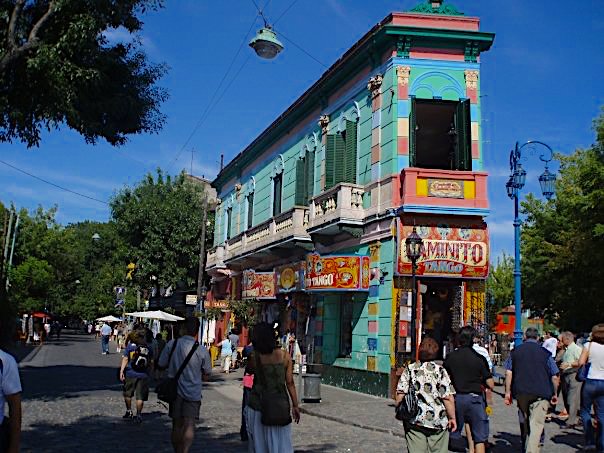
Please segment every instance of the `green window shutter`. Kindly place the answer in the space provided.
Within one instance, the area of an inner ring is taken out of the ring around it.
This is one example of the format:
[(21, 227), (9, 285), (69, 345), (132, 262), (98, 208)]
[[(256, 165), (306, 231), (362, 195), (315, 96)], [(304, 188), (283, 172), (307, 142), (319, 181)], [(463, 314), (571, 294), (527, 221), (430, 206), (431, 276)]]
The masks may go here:
[(305, 169), (307, 157), (305, 159), (296, 159), (296, 168), (295, 205), (306, 206), (306, 193)]
[(346, 152), (346, 143), (342, 133), (335, 135), (334, 170), (334, 185), (345, 181)]
[(416, 101), (415, 97), (411, 97), (411, 103), (409, 119), (409, 167), (416, 167), (416, 152), (417, 154), (416, 145), (416, 129), (417, 125), (416, 118)]
[(306, 178), (306, 187), (305, 196), (306, 194), (305, 206), (309, 204), (310, 199), (314, 196), (314, 178), (315, 160), (315, 156), (314, 152), (308, 152), (305, 159), (306, 165), (306, 170), (305, 174)]
[(232, 208), (228, 208), (226, 212), (227, 212), (226, 231), (226, 240), (228, 240), (231, 238), (232, 218)]
[(333, 135), (327, 135), (326, 145), (325, 162), (325, 190), (329, 189), (335, 185), (334, 175), (335, 175), (335, 146), (337, 136), (332, 134)]
[(456, 170), (471, 170), (471, 135), (470, 112), (470, 100), (465, 100), (458, 103), (456, 110), (455, 119), (456, 137), (457, 141), (455, 161)]
[(344, 182), (352, 183), (356, 183), (357, 165), (357, 122), (350, 121), (346, 120), (346, 132), (345, 141), (346, 147), (345, 152), (346, 156), (345, 157)]

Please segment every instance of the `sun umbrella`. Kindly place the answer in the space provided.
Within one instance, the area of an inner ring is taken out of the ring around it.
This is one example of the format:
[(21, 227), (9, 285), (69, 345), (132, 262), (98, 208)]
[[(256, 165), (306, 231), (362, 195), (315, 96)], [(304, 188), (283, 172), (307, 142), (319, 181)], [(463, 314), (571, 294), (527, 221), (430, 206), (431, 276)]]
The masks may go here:
[(148, 319), (156, 319), (162, 321), (167, 321), (171, 322), (180, 321), (184, 320), (184, 318), (159, 310), (154, 311), (149, 311), (139, 312), (125, 313), (127, 315), (139, 318)]
[(123, 320), (112, 315), (108, 315), (110, 316), (100, 317), (102, 318), (97, 318), (97, 321), (112, 322), (118, 322)]

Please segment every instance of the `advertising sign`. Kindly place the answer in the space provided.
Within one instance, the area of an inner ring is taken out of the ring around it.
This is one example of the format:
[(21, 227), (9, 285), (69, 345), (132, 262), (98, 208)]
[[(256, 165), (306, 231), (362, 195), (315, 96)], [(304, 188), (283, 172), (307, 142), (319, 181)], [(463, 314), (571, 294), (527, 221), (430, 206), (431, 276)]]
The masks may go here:
[(195, 295), (186, 295), (185, 302), (186, 305), (190, 305), (194, 306), (197, 305), (197, 296)]
[(305, 284), (305, 290), (310, 291), (343, 291), (347, 290), (356, 291), (367, 291), (369, 288), (369, 274), (370, 258), (366, 256), (347, 255), (341, 256), (329, 255), (331, 256), (321, 256), (318, 254), (309, 254), (306, 261)]
[(222, 310), (227, 310), (229, 307), (227, 300), (208, 300), (210, 301), (205, 301), (204, 306), (204, 308), (208, 309), (213, 308), (218, 308)]
[(242, 299), (271, 299), (275, 298), (275, 281), (274, 272), (256, 272), (252, 270), (247, 270), (243, 272), (242, 285)]
[(464, 181), (456, 180), (428, 179), (428, 197), (451, 198), (464, 198)]
[(304, 272), (304, 262), (295, 263), (286, 265), (275, 268), (276, 289), (278, 293), (286, 293), (295, 291), (299, 291), (303, 288)]
[[(424, 246), (424, 252), (417, 262), (417, 275), (465, 278), (487, 278), (489, 266), (489, 248), (488, 231), (485, 226), (481, 227), (471, 227), (447, 225), (439, 225), (425, 225), (416, 227), (417, 232), (423, 240)], [(398, 221), (398, 248), (397, 275), (411, 275), (411, 261), (407, 258), (405, 250), (405, 239), (412, 233), (413, 225), (403, 225)]]

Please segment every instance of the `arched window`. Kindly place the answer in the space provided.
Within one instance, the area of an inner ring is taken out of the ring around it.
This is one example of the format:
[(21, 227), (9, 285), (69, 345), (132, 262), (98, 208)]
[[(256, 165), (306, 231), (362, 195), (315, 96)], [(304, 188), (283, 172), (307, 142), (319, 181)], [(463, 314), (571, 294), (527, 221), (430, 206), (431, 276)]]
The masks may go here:
[(273, 162), (273, 166), (271, 174), (272, 186), (271, 196), (272, 216), (278, 216), (282, 211), (282, 195), (283, 181), (284, 163), (284, 159), (282, 155), (279, 155), (275, 161)]
[(315, 155), (318, 139), (316, 134), (313, 134), (302, 147), (296, 163), (296, 181), (295, 204), (299, 206), (308, 206), (310, 200), (314, 194), (315, 162)]
[(246, 188), (244, 193), (245, 197), (244, 201), (245, 205), (245, 215), (246, 229), (250, 229), (253, 225), (254, 207), (255, 180), (256, 179), (252, 176), (246, 185)]
[(231, 238), (232, 232), (233, 207), (233, 196), (231, 193), (227, 198), (224, 208), (225, 211), (224, 232), (225, 241), (227, 241)]
[(336, 134), (327, 134), (325, 164), (325, 189), (328, 189), (342, 182), (357, 183), (358, 139), (358, 125), (360, 117), (360, 110), (357, 102), (348, 115), (342, 113), (339, 118), (337, 131)]

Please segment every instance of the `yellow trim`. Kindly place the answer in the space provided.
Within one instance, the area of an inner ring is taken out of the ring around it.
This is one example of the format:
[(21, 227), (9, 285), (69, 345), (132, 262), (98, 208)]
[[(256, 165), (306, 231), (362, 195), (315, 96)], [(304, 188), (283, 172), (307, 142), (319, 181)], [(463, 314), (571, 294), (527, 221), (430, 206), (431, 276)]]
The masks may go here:
[(409, 119), (407, 118), (398, 118), (398, 136), (401, 137), (409, 137)]
[(416, 195), (418, 196), (422, 196), (426, 197), (428, 194), (428, 179), (418, 178), (416, 181)]
[(479, 126), (477, 122), (472, 122), (471, 125), (471, 140), (474, 141), (478, 141), (479, 139)]
[(472, 199), (476, 198), (475, 187), (475, 181), (471, 180), (465, 180), (464, 183), (464, 198), (467, 199)]

